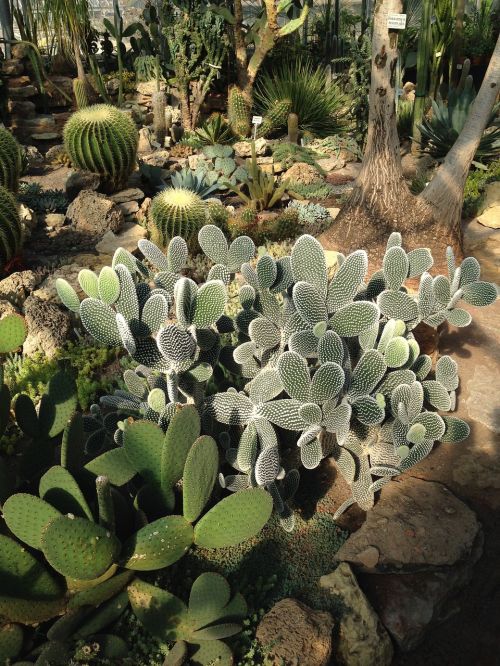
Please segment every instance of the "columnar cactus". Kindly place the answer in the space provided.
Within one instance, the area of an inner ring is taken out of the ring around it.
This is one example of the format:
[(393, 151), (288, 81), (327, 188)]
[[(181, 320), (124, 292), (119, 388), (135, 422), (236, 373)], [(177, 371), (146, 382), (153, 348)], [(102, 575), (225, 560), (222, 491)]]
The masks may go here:
[(138, 132), (132, 119), (123, 112), (110, 105), (100, 104), (81, 109), (72, 115), (64, 127), (64, 141), (66, 150), (70, 157), (73, 164), (80, 169), (96, 173), (101, 175), (105, 186), (112, 190), (116, 190), (125, 187), (128, 179), (135, 167), (138, 141)]
[(266, 136), (279, 128), (285, 124), (292, 107), (292, 103), (290, 99), (285, 99), (283, 100), (276, 100), (275, 104), (270, 109), (263, 119), (263, 121), (258, 130), (258, 137)]
[(77, 78), (73, 80), (73, 91), (76, 103), (77, 109), (79, 110), (85, 108), (89, 106), (85, 82)]
[(247, 137), (250, 133), (250, 120), (249, 116), (250, 112), (242, 92), (237, 86), (234, 86), (229, 89), (228, 98), (228, 118), (230, 126), (235, 136), (243, 138)]
[(290, 113), (287, 120), (288, 136), (288, 142), (292, 143), (297, 144), (299, 139), (299, 120), (298, 115), (294, 113)]
[(22, 162), (20, 145), (10, 131), (3, 127), (0, 127), (0, 186), (5, 188), (13, 192), (17, 192)]
[(22, 228), (18, 210), (18, 205), (13, 194), (3, 187), (0, 186), (0, 269), (18, 253), (22, 244)]

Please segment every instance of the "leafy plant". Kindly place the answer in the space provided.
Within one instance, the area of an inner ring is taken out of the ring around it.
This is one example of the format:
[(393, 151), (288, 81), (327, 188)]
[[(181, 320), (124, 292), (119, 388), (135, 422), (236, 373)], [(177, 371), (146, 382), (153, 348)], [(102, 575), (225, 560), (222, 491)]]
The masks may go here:
[(82, 109), (73, 114), (66, 123), (64, 129), (64, 144), (73, 164), (81, 169), (100, 174), (105, 184), (112, 190), (119, 190), (126, 186), (128, 178), (135, 167), (138, 141), (138, 133), (134, 123), (126, 114), (109, 105), (101, 104)]
[[(327, 85), (325, 71), (321, 68), (317, 68), (309, 61), (298, 60), (294, 62), (285, 62), (271, 73), (266, 73), (258, 80), (255, 95), (256, 106), (264, 115), (268, 114), (278, 101), (290, 100), (291, 104), (289, 111), (297, 114), (299, 121), (299, 130), (318, 136), (325, 136), (341, 132), (344, 127), (343, 117), (344, 113), (345, 97), (335, 83)], [(280, 128), (285, 130), (287, 126), (287, 114)]]
[(171, 177), (171, 184), (174, 189), (184, 189), (189, 190), (200, 196), (201, 199), (208, 199), (218, 188), (217, 183), (209, 185), (201, 174), (194, 172), (190, 168), (185, 168), (180, 171), (175, 172)]
[(236, 139), (230, 127), (221, 114), (214, 114), (207, 120), (203, 122), (199, 128), (195, 129), (195, 134), (199, 141), (199, 146), (212, 145), (219, 145), (230, 144)]
[(69, 202), (65, 194), (62, 190), (47, 189), (43, 189), (39, 183), (29, 183), (21, 181), (19, 186), (18, 201), (36, 212), (44, 214), (47, 213), (65, 213), (69, 204)]
[(462, 213), (463, 218), (467, 219), (477, 215), (480, 210), (485, 187), (488, 183), (500, 180), (500, 160), (490, 162), (487, 169), (475, 169), (470, 172), (465, 183), (464, 194), (464, 203)]
[(472, 4), (467, 9), (464, 24), (464, 36), (465, 40), (464, 49), (465, 54), (469, 57), (480, 56), (489, 56), (493, 51), (495, 45), (493, 17), (493, 4), (492, 0), (481, 0), (477, 6)]

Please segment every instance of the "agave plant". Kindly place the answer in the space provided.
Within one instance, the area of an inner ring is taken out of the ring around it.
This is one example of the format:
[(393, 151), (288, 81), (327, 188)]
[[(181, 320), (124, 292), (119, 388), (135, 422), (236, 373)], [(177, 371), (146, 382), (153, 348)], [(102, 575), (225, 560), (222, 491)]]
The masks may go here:
[(208, 184), (202, 174), (195, 172), (188, 168), (184, 168), (171, 175), (171, 186), (175, 189), (183, 189), (192, 191), (202, 199), (210, 198), (214, 192), (218, 191), (218, 183)]
[(215, 114), (206, 121), (202, 123), (200, 127), (194, 130), (194, 133), (199, 142), (200, 146), (209, 145), (222, 145), (231, 143), (236, 139), (229, 125), (220, 114)]
[[(102, 399), (103, 405), (155, 423), (164, 433), (178, 405), (193, 403), (201, 415), (202, 427), (207, 434), (218, 433), (225, 460), (220, 470), (220, 485), (233, 492), (259, 487), (268, 490), (285, 529), (293, 530), (294, 519), (288, 503), (298, 484), (298, 472), (282, 460), (277, 428), (294, 432), (303, 467), (315, 468), (325, 456), (331, 456), (352, 490), (352, 497), (338, 509), (337, 516), (355, 501), (365, 510), (373, 506), (376, 490), (429, 455), (436, 441), (455, 443), (467, 437), (470, 427), (463, 421), (445, 413), (454, 410), (458, 376), (456, 362), (444, 355), (433, 368), (432, 358), (422, 353), (414, 332), (420, 321), (435, 327), (446, 321), (455, 326), (468, 326), (472, 316), (458, 304), (462, 300), (473, 306), (486, 306), (497, 298), (496, 286), (480, 280), (480, 266), (474, 258), (467, 258), (458, 267), (450, 249), (447, 256), (448, 275), (430, 276), (433, 259), (428, 248), (405, 251), (400, 234), (391, 234), (381, 269), (367, 279), (368, 259), (364, 250), (340, 258), (332, 278), (321, 245), (310, 235), (300, 236), (289, 255), (277, 260), (263, 253), (254, 264), (255, 246), (249, 237), (239, 236), (229, 245), (222, 231), (214, 225), (205, 225), (198, 233), (198, 243), (213, 265), (204, 284), (198, 285), (182, 275), (188, 253), (185, 241), (174, 237), (165, 254), (150, 241), (139, 241), (145, 262), (120, 249), (114, 256), (113, 266), (92, 277), (89, 271), (80, 282), (88, 296), (81, 302), (70, 284), (60, 280), (56, 286), (63, 302), (80, 315), (84, 328), (106, 345), (122, 343), (138, 366), (124, 377), (128, 389)], [(241, 377), (245, 389), (207, 394), (207, 384), (219, 364)], [(227, 288), (236, 273), (241, 273), (239, 296), (241, 307), (234, 317), (227, 314)], [(404, 285), (406, 280), (420, 278), (418, 293), (410, 294)], [(117, 445), (126, 445), (127, 429), (115, 432)], [(238, 345), (230, 344), (224, 333), (237, 332)]]

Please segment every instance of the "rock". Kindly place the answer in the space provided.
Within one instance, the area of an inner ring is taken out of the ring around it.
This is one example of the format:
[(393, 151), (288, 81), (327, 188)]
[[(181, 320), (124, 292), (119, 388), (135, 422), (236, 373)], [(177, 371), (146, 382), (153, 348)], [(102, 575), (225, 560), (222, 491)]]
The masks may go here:
[(50, 147), (45, 154), (45, 158), (47, 162), (51, 162), (56, 161), (61, 156), (67, 154), (63, 143)]
[(139, 205), (137, 201), (130, 201), (126, 202), (117, 204), (119, 208), (122, 212), (125, 217), (136, 214), (139, 210)]
[(328, 174), (327, 178), (328, 182), (335, 185), (337, 184), (341, 184), (356, 180), (360, 172), (362, 166), (360, 162), (348, 162), (344, 167), (333, 172)]
[(331, 207), (326, 209), (328, 212), (331, 218), (334, 219), (337, 217), (340, 211), (340, 208), (335, 207)]
[(330, 172), (344, 167), (346, 163), (343, 159), (334, 157), (328, 157), (330, 158), (325, 158), (317, 160), (318, 165), (326, 172)]
[(73, 230), (80, 233), (94, 237), (99, 241), (107, 231), (117, 232), (124, 220), (124, 216), (118, 205), (108, 199), (103, 195), (90, 190), (83, 190), (73, 201), (69, 206), (66, 213), (66, 217), (72, 226)]
[(484, 226), (494, 229), (500, 229), (500, 181), (495, 181), (485, 185), (485, 190), (483, 206), (483, 211), (480, 216), (478, 216), (477, 221)]
[(41, 133), (34, 133), (30, 135), (32, 140), (41, 141), (52, 141), (57, 139), (61, 137), (60, 133), (56, 132), (45, 132)]
[(112, 259), (107, 255), (85, 254), (82, 254), (71, 257), (71, 263), (62, 265), (57, 268), (41, 282), (38, 288), (33, 292), (33, 296), (44, 302), (53, 302), (60, 306), (61, 303), (55, 285), (57, 279), (62, 278), (68, 281), (78, 293), (80, 297), (84, 299), (85, 295), (80, 286), (78, 280), (78, 275), (81, 270), (85, 268), (92, 270), (98, 273), (104, 265), (109, 265)]
[(30, 84), (22, 87), (16, 88), (9, 90), (9, 96), (15, 100), (19, 99), (23, 100), (38, 95), (38, 90), (35, 86)]
[[(473, 511), (441, 484), (403, 476), (383, 487), (378, 503), (368, 514), (365, 522), (360, 529), (352, 534), (337, 552), (337, 559), (356, 565), (362, 570), (372, 572), (408, 572), (454, 565), (468, 559), (480, 530), (480, 525)], [(373, 557), (366, 557), (368, 548), (378, 548), (379, 558), (375, 563)]]
[(138, 148), (137, 150), (139, 154), (147, 154), (153, 152), (153, 147), (151, 142), (152, 140), (152, 136), (151, 131), (146, 127), (144, 127), (139, 130), (139, 137)]
[(70, 202), (74, 200), (82, 190), (93, 191), (97, 190), (100, 184), (100, 176), (91, 172), (79, 170), (71, 170), (66, 181), (64, 189), (67, 197)]
[(313, 610), (304, 604), (292, 598), (280, 600), (263, 618), (257, 628), (256, 637), (268, 659), (267, 663), (279, 666), (325, 666), (329, 663), (332, 650), (332, 632), (335, 622), (329, 612)]
[[(142, 95), (150, 96), (157, 91), (157, 87), (156, 80), (149, 81), (141, 81), (136, 84), (135, 88), (138, 93)], [(165, 82), (161, 81), (160, 84), (160, 90), (165, 90)]]
[(166, 167), (168, 163), (170, 154), (168, 150), (158, 150), (142, 157), (142, 161), (150, 166), (154, 166), (162, 168)]
[(68, 101), (60, 91), (61, 90), (65, 92), (72, 100), (73, 96), (73, 80), (71, 77), (58, 75), (50, 75), (47, 85), (47, 93), (49, 107), (65, 107), (69, 105)]
[[(24, 64), (20, 59), (16, 58), (7, 59), (2, 62), (2, 72), (8, 77), (17, 77), (23, 74), (24, 70)], [(11, 92), (9, 89), (9, 93)]]
[(500, 231), (483, 225), (476, 220), (464, 226), (464, 247), (466, 255), (471, 254), (481, 263), (481, 279), (494, 282), (500, 284)]
[(44, 277), (30, 270), (25, 271), (17, 272), (0, 281), (0, 298), (7, 300), (14, 304), (22, 303), (41, 281)]
[(395, 574), (367, 575), (362, 578), (363, 585), (381, 620), (401, 650), (406, 651), (415, 649), (424, 639), (429, 626), (447, 620), (458, 608), (455, 599), (457, 591), (465, 586), (471, 579), (474, 565), (482, 554), (482, 534), (480, 534), (468, 562), (451, 568), (447, 567), (435, 572), (399, 575)]
[(194, 171), (202, 164), (206, 161), (203, 155), (200, 155), (196, 154), (194, 155), (188, 156), (188, 164), (190, 169)]
[(40, 164), (44, 162), (44, 157), (40, 152), (37, 147), (28, 145), (29, 146), (23, 146), (24, 152), (29, 166)]
[(45, 302), (32, 295), (25, 300), (24, 311), (28, 334), (23, 346), (23, 355), (31, 356), (38, 352), (42, 352), (46, 357), (51, 358), (58, 349), (62, 347), (70, 335), (72, 327), (71, 315), (54, 304)]
[(319, 182), (323, 180), (321, 175), (316, 168), (308, 164), (299, 162), (294, 164), (283, 174), (282, 179), (291, 181), (289, 183), (298, 183), (306, 185)]
[(147, 196), (142, 203), (140, 209), (136, 215), (136, 219), (142, 226), (147, 227), (147, 221), (149, 210), (151, 205), (152, 199)]
[(9, 301), (4, 299), (0, 299), (0, 318), (4, 316), (5, 315), (13, 314), (17, 314), (18, 313), (18, 309)]
[(106, 232), (100, 242), (96, 244), (96, 249), (100, 254), (113, 255), (117, 248), (122, 247), (131, 252), (137, 251), (137, 245), (139, 240), (146, 237), (147, 233), (146, 229), (138, 224), (134, 223), (127, 225), (126, 224), (119, 234), (115, 234), (111, 231)]
[(141, 189), (137, 188), (129, 188), (108, 196), (110, 197), (108, 198), (118, 204), (125, 203), (135, 201), (139, 201), (144, 199), (144, 193)]
[[(233, 147), (236, 156), (244, 158), (247, 157), (251, 157), (252, 143), (251, 141), (242, 141), (234, 143)], [(261, 137), (255, 141), (255, 150), (257, 156), (264, 156), (268, 149), (268, 143), (265, 138)]]
[(30, 83), (30, 80), (29, 76), (24, 75), (22, 76), (17, 77), (9, 78), (8, 86), (9, 84), (9, 89), (22, 87)]
[(23, 204), (19, 205), (19, 214), (21, 222), (25, 228), (31, 232), (36, 228), (38, 221), (36, 212)]
[(24, 119), (33, 119), (36, 114), (36, 108), (34, 103), (28, 100), (15, 100), (9, 99), (8, 104), (8, 109), (9, 113), (14, 119), (18, 117)]
[(262, 157), (257, 157), (256, 160), (257, 164), (261, 165), (272, 165), (273, 163), (273, 157), (271, 156), (264, 156)]
[(393, 655), (393, 648), (391, 640), (380, 620), (360, 588), (348, 563), (341, 563), (334, 572), (320, 578), (319, 585), (340, 603), (341, 610), (339, 632), (334, 647), (335, 656), (338, 661), (346, 666), (367, 666), (372, 664), (378, 666), (391, 666)]
[(44, 218), (45, 225), (48, 227), (56, 228), (56, 229), (61, 227), (64, 225), (66, 217), (64, 214), (52, 213), (47, 213)]
[(404, 178), (408, 180), (412, 180), (418, 176), (421, 176), (425, 177), (431, 168), (436, 165), (436, 161), (429, 155), (425, 153), (419, 153), (415, 154), (409, 151), (401, 156), (401, 162)]
[(28, 57), (30, 50), (30, 46), (25, 43), (16, 43), (11, 46), (11, 53), (13, 58), (18, 59), (22, 59)]

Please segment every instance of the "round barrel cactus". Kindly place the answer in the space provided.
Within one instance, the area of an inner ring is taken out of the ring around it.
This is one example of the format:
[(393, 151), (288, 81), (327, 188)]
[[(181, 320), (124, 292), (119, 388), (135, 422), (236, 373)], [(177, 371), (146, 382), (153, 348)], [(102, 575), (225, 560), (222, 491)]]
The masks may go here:
[(3, 268), (8, 261), (17, 254), (21, 246), (22, 240), (22, 229), (16, 200), (12, 194), (4, 187), (0, 187), (0, 269)]
[(152, 201), (150, 212), (151, 229), (153, 233), (158, 232), (163, 243), (176, 236), (182, 237), (189, 243), (194, 242), (197, 233), (206, 221), (206, 204), (198, 195), (190, 190), (182, 188), (170, 188), (162, 191)]
[(99, 104), (81, 109), (75, 113), (67, 122), (64, 129), (64, 141), (66, 150), (70, 157), (73, 164), (80, 169), (100, 174), (105, 187), (112, 191), (120, 189), (125, 187), (129, 176), (135, 167), (138, 138), (138, 133), (135, 125), (131, 118), (111, 105)]
[(16, 192), (18, 188), (18, 184), (21, 171), (21, 152), (19, 144), (15, 138), (9, 130), (0, 127), (0, 185), (12, 191)]

